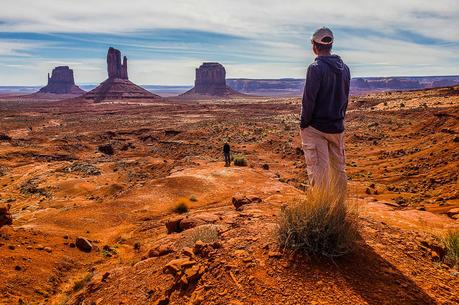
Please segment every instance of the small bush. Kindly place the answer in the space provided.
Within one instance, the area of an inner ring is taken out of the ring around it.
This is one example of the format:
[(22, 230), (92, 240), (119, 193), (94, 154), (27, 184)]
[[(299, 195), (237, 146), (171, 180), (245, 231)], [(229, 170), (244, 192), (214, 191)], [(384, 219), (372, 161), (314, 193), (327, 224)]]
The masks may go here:
[(181, 201), (177, 203), (173, 209), (174, 212), (179, 214), (183, 214), (188, 212), (189, 210), (188, 204), (186, 202), (182, 201)]
[(446, 263), (452, 266), (458, 266), (459, 268), (459, 231), (450, 231), (443, 239), (443, 243), (444, 243), (447, 250), (447, 251), (446, 255), (444, 259), (445, 263)]
[(197, 202), (198, 200), (196, 196), (195, 195), (191, 195), (189, 198), (190, 201), (193, 202)]
[(234, 165), (239, 166), (247, 166), (247, 164), (248, 164), (246, 159), (245, 156), (235, 156), (234, 159)]
[(218, 226), (213, 224), (209, 224), (205, 225), (202, 225), (186, 231), (184, 233), (184, 240), (179, 242), (179, 247), (193, 247), (196, 241), (200, 240), (206, 243), (212, 243), (218, 240), (219, 238)]
[(281, 246), (288, 248), (294, 251), (299, 251), (315, 255), (322, 255), (328, 257), (338, 257), (346, 254), (352, 251), (354, 242), (358, 235), (358, 220), (356, 208), (348, 205), (345, 200), (345, 191), (336, 191), (334, 192), (309, 191), (304, 198), (298, 198), (282, 210), (280, 215), (278, 227), (278, 239)]
[(72, 288), (72, 291), (75, 292), (76, 292), (82, 289), (87, 284), (92, 280), (93, 274), (94, 273), (88, 273), (84, 278), (80, 280), (75, 282)]

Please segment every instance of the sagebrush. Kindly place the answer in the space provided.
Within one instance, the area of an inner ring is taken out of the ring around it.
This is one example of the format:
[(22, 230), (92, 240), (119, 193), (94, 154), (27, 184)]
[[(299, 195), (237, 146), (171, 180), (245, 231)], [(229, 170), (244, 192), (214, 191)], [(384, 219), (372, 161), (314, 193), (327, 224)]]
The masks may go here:
[(446, 248), (447, 252), (445, 256), (444, 260), (448, 265), (459, 267), (459, 230), (457, 231), (452, 231), (447, 234), (443, 239), (443, 242)]
[(358, 234), (358, 218), (356, 205), (348, 203), (345, 198), (345, 188), (339, 188), (335, 187), (331, 192), (312, 190), (308, 191), (304, 197), (297, 198), (283, 209), (280, 214), (278, 228), (278, 237), (280, 245), (287, 249), (304, 252), (308, 254), (319, 255), (330, 257), (338, 257), (346, 254), (352, 251)]

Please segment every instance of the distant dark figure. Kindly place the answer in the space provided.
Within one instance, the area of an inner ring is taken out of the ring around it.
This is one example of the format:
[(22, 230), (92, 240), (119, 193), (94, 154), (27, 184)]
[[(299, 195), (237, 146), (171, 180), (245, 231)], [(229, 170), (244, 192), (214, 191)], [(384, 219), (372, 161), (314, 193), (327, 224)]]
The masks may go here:
[(230, 158), (230, 145), (227, 143), (225, 143), (223, 147), (223, 151), (225, 160), (225, 166), (230, 166), (231, 161)]

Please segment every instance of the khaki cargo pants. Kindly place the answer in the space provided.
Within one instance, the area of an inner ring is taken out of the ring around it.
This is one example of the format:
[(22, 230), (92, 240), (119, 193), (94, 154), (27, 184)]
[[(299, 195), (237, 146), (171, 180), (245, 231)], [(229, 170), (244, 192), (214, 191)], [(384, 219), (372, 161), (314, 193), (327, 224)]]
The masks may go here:
[(310, 185), (314, 188), (319, 188), (328, 192), (330, 191), (332, 187), (339, 186), (338, 190), (345, 192), (346, 190), (347, 179), (345, 169), (344, 133), (332, 134), (322, 132), (312, 127), (308, 127), (301, 130), (302, 146), (304, 153), (309, 181)]

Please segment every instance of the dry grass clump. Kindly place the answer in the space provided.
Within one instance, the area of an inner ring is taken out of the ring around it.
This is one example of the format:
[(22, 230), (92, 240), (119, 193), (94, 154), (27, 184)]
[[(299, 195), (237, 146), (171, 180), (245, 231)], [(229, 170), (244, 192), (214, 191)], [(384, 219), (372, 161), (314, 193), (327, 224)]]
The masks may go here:
[(189, 246), (187, 247), (193, 247), (196, 241), (200, 240), (206, 243), (212, 243), (218, 241), (219, 235), (218, 226), (213, 224), (205, 224), (207, 225), (202, 225), (186, 231), (184, 233), (184, 240), (180, 241), (181, 247)]
[(247, 166), (248, 164), (246, 159), (245, 156), (235, 156), (233, 161), (234, 163), (234, 165), (239, 166)]
[(447, 250), (447, 251), (446, 255), (444, 259), (445, 263), (446, 263), (452, 266), (456, 266), (459, 267), (459, 230), (457, 231), (452, 231), (447, 234), (443, 239), (443, 242)]
[(189, 211), (189, 207), (187, 203), (184, 201), (179, 201), (178, 204), (177, 202), (173, 208), (173, 210), (175, 213), (182, 214), (187, 213)]
[(310, 190), (305, 197), (296, 199), (281, 211), (278, 227), (278, 239), (280, 244), (285, 248), (314, 255), (320, 255), (333, 258), (347, 254), (353, 250), (354, 243), (358, 235), (358, 218), (356, 206), (346, 203), (345, 196), (345, 190), (335, 187), (331, 193), (324, 191)]

